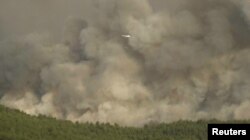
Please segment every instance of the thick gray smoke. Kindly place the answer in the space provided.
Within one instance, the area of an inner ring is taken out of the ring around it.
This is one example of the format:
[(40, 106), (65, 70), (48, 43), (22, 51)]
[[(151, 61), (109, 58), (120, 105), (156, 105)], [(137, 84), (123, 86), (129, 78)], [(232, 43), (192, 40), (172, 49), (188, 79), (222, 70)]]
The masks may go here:
[[(109, 122), (132, 126), (139, 126), (152, 121), (163, 122), (171, 122), (183, 119), (192, 120), (218, 118), (223, 120), (234, 119), (250, 119), (250, 38), (250, 2), (245, 0), (120, 0), (6, 0), (0, 0), (0, 103), (6, 106), (22, 110), (31, 115), (43, 114), (61, 119), (84, 122)], [(123, 38), (123, 34), (130, 34), (131, 38)]]

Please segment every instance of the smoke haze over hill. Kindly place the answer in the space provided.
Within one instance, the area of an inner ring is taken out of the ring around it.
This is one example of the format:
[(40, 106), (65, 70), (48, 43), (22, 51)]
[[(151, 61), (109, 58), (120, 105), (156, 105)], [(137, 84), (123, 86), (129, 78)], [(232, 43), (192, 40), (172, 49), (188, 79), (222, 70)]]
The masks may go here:
[[(0, 103), (9, 107), (16, 108), (33, 115), (42, 114), (62, 119), (84, 122), (108, 122), (131, 126), (138, 126), (152, 121), (171, 122), (183, 119), (194, 120), (215, 118), (224, 120), (233, 119), (250, 119), (250, 113), (250, 56), (250, 2), (245, 0), (131, 0), (12, 0), (0, 0)], [(132, 36), (129, 38), (123, 38), (124, 33)]]

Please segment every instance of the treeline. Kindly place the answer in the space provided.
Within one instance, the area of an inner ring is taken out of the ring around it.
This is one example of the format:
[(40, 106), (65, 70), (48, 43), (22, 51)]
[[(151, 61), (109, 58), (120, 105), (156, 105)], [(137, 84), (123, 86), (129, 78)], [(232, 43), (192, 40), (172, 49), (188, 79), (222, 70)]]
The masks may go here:
[[(43, 116), (33, 117), (19, 111), (6, 108), (7, 107), (0, 106), (0, 140), (207, 140), (207, 121), (199, 121), (195, 122), (187, 121), (181, 121), (169, 124), (159, 124), (153, 123), (146, 125), (142, 128), (126, 127), (121, 127), (117, 125), (111, 125), (108, 123), (104, 124), (100, 123), (90, 124), (92, 123), (73, 123), (69, 121), (56, 120), (56, 119)], [(243, 121), (239, 123), (246, 123), (250, 121)], [(209, 122), (217, 122), (215, 119)]]

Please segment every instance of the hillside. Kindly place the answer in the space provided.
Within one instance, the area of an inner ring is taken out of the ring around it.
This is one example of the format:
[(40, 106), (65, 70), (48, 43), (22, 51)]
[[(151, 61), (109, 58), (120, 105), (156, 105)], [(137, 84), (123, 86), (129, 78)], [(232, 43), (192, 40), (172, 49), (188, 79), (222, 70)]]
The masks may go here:
[(146, 125), (142, 128), (124, 127), (120, 127), (117, 125), (104, 124), (98, 123), (94, 124), (86, 123), (82, 124), (78, 123), (73, 123), (69, 121), (56, 120), (56, 119), (43, 116), (36, 117), (27, 115), (19, 111), (6, 108), (7, 107), (0, 106), (0, 140), (180, 140), (184, 139), (187, 140), (205, 140), (207, 136), (206, 131), (207, 133), (206, 127), (208, 122), (202, 121), (195, 122), (185, 121), (181, 121), (169, 124), (154, 124)]

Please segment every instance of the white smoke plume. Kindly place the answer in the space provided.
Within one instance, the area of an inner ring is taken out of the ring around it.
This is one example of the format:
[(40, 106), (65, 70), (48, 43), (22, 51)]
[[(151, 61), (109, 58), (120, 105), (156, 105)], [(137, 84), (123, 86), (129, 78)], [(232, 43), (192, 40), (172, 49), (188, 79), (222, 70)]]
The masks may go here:
[[(182, 119), (193, 120), (214, 118), (223, 120), (236, 119), (250, 119), (250, 39), (250, 2), (245, 0), (151, 0), (23, 0), (0, 0), (0, 103), (9, 107), (19, 109), (29, 114), (36, 115), (41, 114), (63, 119), (82, 122), (107, 122), (130, 126), (139, 126), (151, 122), (172, 122)], [(123, 38), (124, 34), (130, 35), (130, 38)]]

